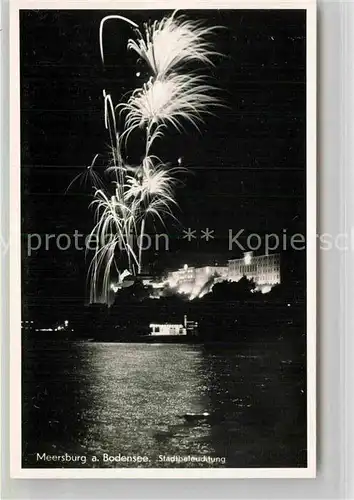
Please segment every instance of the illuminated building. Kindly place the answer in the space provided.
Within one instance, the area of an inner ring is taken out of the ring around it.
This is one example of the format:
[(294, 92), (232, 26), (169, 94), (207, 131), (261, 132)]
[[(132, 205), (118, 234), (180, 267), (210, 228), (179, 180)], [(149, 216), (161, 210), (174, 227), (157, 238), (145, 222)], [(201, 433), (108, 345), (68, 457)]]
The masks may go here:
[[(210, 292), (214, 284), (225, 281), (238, 282), (244, 275), (249, 279), (253, 279), (256, 285), (256, 289), (265, 293), (269, 292), (274, 285), (281, 283), (280, 262), (280, 254), (273, 254), (256, 256), (251, 252), (246, 252), (242, 258), (229, 260), (227, 266), (214, 265), (210, 266), (196, 267), (185, 264), (180, 269), (168, 272), (166, 279), (161, 278), (159, 279), (152, 275), (145, 274), (140, 275), (139, 277), (144, 285), (156, 289), (151, 293), (151, 298), (160, 298), (166, 286), (175, 290), (175, 292), (186, 296), (191, 300), (202, 297), (206, 294)], [(119, 287), (112, 283), (112, 290), (116, 291)], [(122, 285), (126, 286), (125, 281)], [(128, 280), (130, 284), (130, 276)]]
[(194, 283), (198, 283), (207, 281), (211, 276), (216, 275), (219, 277), (226, 279), (228, 272), (228, 266), (213, 266), (195, 267), (191, 267), (185, 264), (183, 268), (168, 273), (168, 280), (171, 285), (173, 284)]
[(265, 291), (270, 287), (281, 282), (280, 267), (280, 254), (273, 254), (254, 256), (252, 251), (245, 253), (243, 258), (228, 260), (228, 274), (227, 279), (231, 281), (239, 281), (244, 275), (249, 279), (253, 279), (257, 286)]
[[(194, 298), (210, 291), (210, 287), (216, 282), (227, 279), (228, 271), (228, 266), (217, 266), (191, 267), (186, 264), (183, 267), (175, 271), (169, 272), (167, 279), (169, 286), (173, 288), (177, 288), (179, 292), (187, 294)], [(208, 283), (213, 277), (215, 278), (208, 288)]]
[(195, 280), (195, 275), (196, 275), (194, 267), (189, 267), (186, 263), (183, 267), (175, 271), (169, 272), (168, 274), (168, 278), (167, 278), (170, 285), (172, 287), (186, 283), (193, 283)]
[(205, 266), (207, 267), (203, 267), (195, 268), (196, 277), (196, 281), (198, 282), (210, 279), (212, 276), (216, 276), (216, 281), (221, 279), (222, 280), (228, 279), (227, 278), (228, 270), (228, 266)]

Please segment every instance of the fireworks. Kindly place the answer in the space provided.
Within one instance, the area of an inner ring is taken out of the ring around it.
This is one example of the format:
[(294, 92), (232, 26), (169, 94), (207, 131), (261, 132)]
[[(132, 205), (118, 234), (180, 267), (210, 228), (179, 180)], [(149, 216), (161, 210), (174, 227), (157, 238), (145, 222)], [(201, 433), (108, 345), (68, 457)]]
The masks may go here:
[(184, 19), (183, 17), (176, 18), (176, 11), (170, 17), (166, 17), (160, 21), (156, 21), (151, 25), (145, 24), (143, 33), (137, 30), (138, 36), (137, 40), (130, 39), (128, 43), (128, 48), (134, 50), (140, 57), (146, 61), (155, 76), (161, 79), (165, 78), (167, 74), (179, 68), (185, 63), (198, 61), (207, 64), (212, 64), (211, 57), (216, 54), (211, 49), (211, 45), (206, 38), (215, 31), (215, 27), (210, 27), (206, 28), (200, 23)]
[(174, 74), (165, 79), (152, 79), (141, 88), (134, 91), (127, 104), (122, 104), (123, 111), (127, 111), (126, 121), (126, 125), (129, 130), (138, 127), (142, 128), (146, 126), (157, 124), (171, 125), (181, 132), (183, 126), (183, 121), (191, 123), (196, 126), (198, 121), (202, 122), (202, 113), (208, 112), (208, 107), (218, 105), (218, 100), (214, 97), (208, 94), (214, 89), (210, 86), (202, 83), (204, 79), (200, 76), (182, 75)]
[(105, 23), (109, 20), (115, 19), (116, 20), (120, 20), (126, 22), (132, 26), (138, 29), (138, 25), (129, 19), (125, 17), (118, 15), (111, 15), (104, 17), (101, 21), (99, 31), (99, 41), (101, 58), (103, 63), (104, 63), (104, 59), (103, 38), (103, 28)]
[[(91, 180), (94, 190), (94, 198), (91, 204), (95, 209), (95, 223), (90, 236), (97, 244), (89, 269), (90, 293), (91, 302), (110, 303), (112, 274), (117, 274), (115, 281), (119, 282), (123, 275), (120, 268), (133, 275), (140, 274), (142, 267), (142, 241), (148, 222), (158, 220), (163, 224), (167, 216), (173, 217), (172, 208), (177, 205), (174, 190), (177, 181), (176, 174), (182, 169), (180, 160), (177, 168), (173, 168), (150, 152), (156, 140), (163, 140), (166, 127), (172, 127), (182, 133), (184, 124), (189, 123), (196, 127), (203, 119), (203, 114), (211, 112), (212, 107), (219, 104), (214, 88), (206, 82), (206, 77), (192, 72), (189, 66), (194, 63), (211, 65), (214, 54), (209, 38), (217, 27), (205, 27), (199, 22), (189, 20), (175, 13), (151, 24), (144, 24), (143, 29), (130, 19), (119, 15), (106, 16), (101, 21), (99, 29), (99, 43), (102, 62), (104, 62), (103, 29), (108, 20), (118, 20), (128, 23), (134, 31), (135, 37), (128, 40), (127, 48), (135, 52), (147, 65), (151, 76), (141, 87), (132, 91), (126, 102), (122, 101), (115, 107), (110, 94), (103, 90), (104, 113), (104, 124), (109, 136), (109, 159), (101, 174), (93, 170), (97, 155), (83, 178)], [(126, 161), (130, 135), (135, 129), (143, 135), (145, 143), (141, 164), (131, 165)], [(81, 173), (71, 183), (81, 178)]]
[(103, 181), (98, 173), (94, 170), (95, 163), (99, 155), (96, 154), (91, 164), (85, 168), (83, 172), (77, 175), (71, 182), (66, 190), (66, 193), (70, 189), (72, 185), (78, 181), (80, 185), (87, 185), (94, 186), (95, 189), (99, 189), (100, 187), (104, 187)]

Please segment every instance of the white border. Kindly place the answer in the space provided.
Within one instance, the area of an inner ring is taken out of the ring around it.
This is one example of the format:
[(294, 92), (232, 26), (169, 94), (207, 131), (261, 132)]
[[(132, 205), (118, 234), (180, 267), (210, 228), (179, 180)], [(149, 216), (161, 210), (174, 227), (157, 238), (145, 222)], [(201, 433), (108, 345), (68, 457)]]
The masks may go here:
[[(316, 192), (316, 19), (316, 0), (252, 0), (240, 2), (233, 0), (192, 0), (179, 0), (167, 4), (162, 0), (119, 1), (113, 0), (63, 0), (59, 3), (55, 0), (10, 0), (10, 199), (10, 383), (10, 478), (194, 478), (316, 478), (316, 264), (316, 213), (317, 209)], [(21, 268), (20, 165), (20, 92), (19, 69), (19, 18), (18, 14), (20, 9), (99, 9), (104, 10), (163, 9), (197, 9), (306, 9), (307, 13), (307, 164), (307, 370), (307, 422), (308, 466), (304, 468), (247, 468), (207, 469), (203, 468), (187, 469), (31, 469), (21, 467), (21, 278)]]

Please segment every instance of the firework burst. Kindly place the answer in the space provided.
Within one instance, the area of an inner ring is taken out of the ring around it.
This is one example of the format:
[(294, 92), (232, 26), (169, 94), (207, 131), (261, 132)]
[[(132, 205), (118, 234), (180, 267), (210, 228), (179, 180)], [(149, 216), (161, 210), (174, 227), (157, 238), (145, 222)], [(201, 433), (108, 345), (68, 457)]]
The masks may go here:
[(167, 74), (179, 68), (185, 63), (198, 61), (207, 64), (212, 64), (211, 58), (218, 53), (211, 50), (212, 46), (207, 37), (215, 31), (216, 27), (205, 27), (202, 23), (188, 20), (181, 16), (176, 17), (176, 10), (171, 16), (163, 18), (161, 21), (156, 21), (152, 24), (145, 23), (143, 32), (137, 30), (138, 40), (130, 39), (128, 42), (128, 48), (135, 51), (140, 57), (146, 61), (155, 76), (159, 78), (165, 78)]
[(203, 122), (202, 113), (210, 113), (209, 107), (219, 105), (218, 99), (208, 94), (213, 90), (213, 87), (202, 82), (205, 80), (199, 76), (173, 74), (165, 79), (152, 79), (141, 88), (135, 90), (126, 104), (121, 104), (121, 112), (126, 112), (126, 126), (129, 131), (133, 130), (134, 128), (155, 125), (171, 125), (180, 131), (183, 129), (183, 121), (191, 123), (197, 127), (199, 122)]
[(140, 203), (144, 203), (149, 198), (156, 196), (158, 196), (172, 203), (176, 203), (173, 196), (173, 187), (175, 180), (171, 173), (167, 168), (167, 166), (161, 163), (157, 165), (154, 165), (152, 157), (147, 157), (143, 159), (143, 164), (135, 176), (127, 176), (127, 183), (126, 198), (129, 202), (130, 199), (138, 199)]

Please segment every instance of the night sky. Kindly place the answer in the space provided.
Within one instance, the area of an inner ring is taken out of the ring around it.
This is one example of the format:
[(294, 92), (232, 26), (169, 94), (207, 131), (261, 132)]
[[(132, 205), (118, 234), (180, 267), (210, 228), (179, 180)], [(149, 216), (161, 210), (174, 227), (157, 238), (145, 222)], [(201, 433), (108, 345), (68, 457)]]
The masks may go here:
[[(305, 10), (188, 11), (189, 18), (204, 19), (206, 24), (224, 26), (214, 37), (215, 50), (225, 55), (215, 58), (215, 67), (204, 70), (211, 84), (218, 87), (225, 107), (217, 109), (214, 116), (206, 116), (199, 133), (189, 125), (182, 135), (170, 129), (165, 141), (157, 147), (160, 156), (174, 165), (180, 156), (189, 173), (183, 174), (176, 195), (180, 208), (177, 214), (180, 226), (169, 219), (166, 223), (171, 240), (170, 251), (147, 255), (148, 269), (159, 270), (187, 263), (200, 265), (239, 256), (241, 251), (228, 251), (228, 229), (259, 233), (274, 232), (305, 233), (306, 143), (306, 27)], [(75, 230), (87, 235), (92, 227), (94, 213), (87, 208), (93, 196), (90, 188), (76, 184), (65, 194), (70, 181), (90, 164), (96, 153), (105, 153), (108, 139), (104, 126), (102, 90), (110, 92), (115, 103), (119, 102), (123, 94), (141, 85), (148, 78), (145, 66), (136, 61), (135, 53), (126, 51), (126, 41), (133, 34), (126, 24), (112, 21), (106, 25), (104, 35), (106, 66), (102, 66), (99, 50), (98, 31), (101, 18), (112, 13), (123, 14), (138, 23), (160, 17), (169, 12), (151, 11), (21, 11), (21, 109), (22, 227), (24, 244), (23, 286), (26, 306), (36, 305), (83, 302), (86, 293), (84, 253), (74, 249), (66, 251), (40, 249), (29, 258), (25, 254), (27, 233), (73, 234)], [(207, 242), (197, 239), (190, 243), (182, 239), (182, 227), (199, 231), (208, 228), (215, 230), (215, 240)], [(132, 161), (137, 161), (138, 147), (132, 147)], [(157, 225), (157, 233), (164, 229)]]

